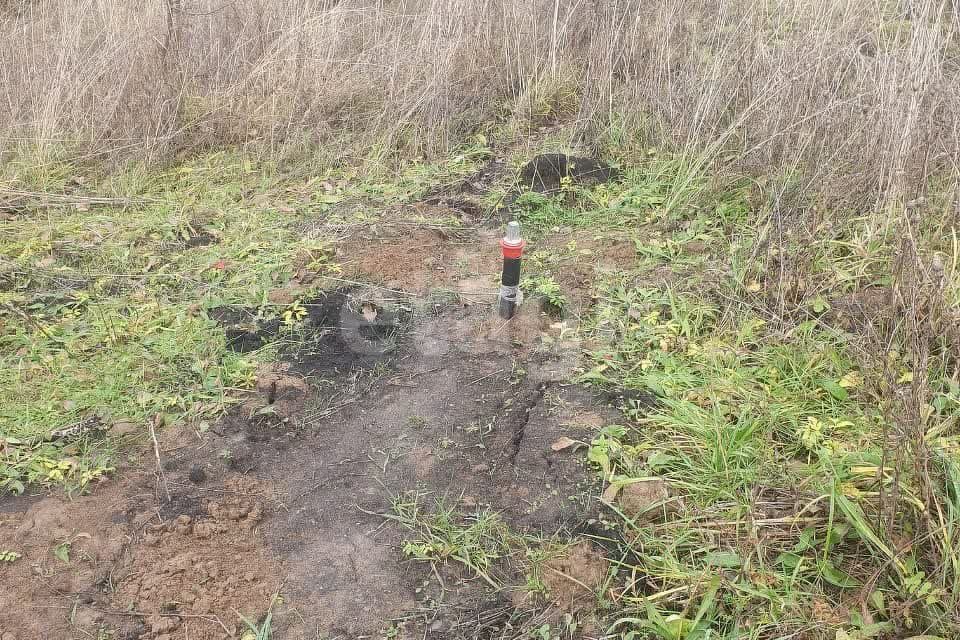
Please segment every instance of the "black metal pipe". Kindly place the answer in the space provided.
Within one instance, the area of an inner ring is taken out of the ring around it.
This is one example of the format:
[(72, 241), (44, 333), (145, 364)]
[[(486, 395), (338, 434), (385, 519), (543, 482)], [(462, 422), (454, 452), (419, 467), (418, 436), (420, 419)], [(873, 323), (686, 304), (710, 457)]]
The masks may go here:
[(522, 254), (525, 244), (520, 233), (520, 224), (516, 220), (508, 223), (505, 235), (500, 242), (503, 259), (503, 264), (499, 302), (499, 315), (505, 319), (513, 318), (520, 299), (519, 283), (520, 279)]
[(499, 302), (499, 313), (502, 318), (509, 319), (513, 317), (516, 311), (519, 292), (519, 287), (521, 268), (521, 258), (504, 258), (501, 281), (501, 286)]

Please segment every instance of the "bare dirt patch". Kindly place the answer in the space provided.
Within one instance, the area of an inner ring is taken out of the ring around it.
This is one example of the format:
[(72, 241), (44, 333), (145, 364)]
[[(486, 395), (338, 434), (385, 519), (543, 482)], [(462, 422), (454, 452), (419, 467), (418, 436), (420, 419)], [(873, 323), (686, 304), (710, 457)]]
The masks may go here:
[(421, 228), (387, 224), (358, 230), (338, 246), (336, 256), (348, 278), (360, 278), (388, 288), (423, 295), (438, 289), (454, 290), (458, 281), (465, 278), (485, 276), (492, 281), (499, 274), (500, 256), (495, 232), (468, 230), (453, 228)]
[[(302, 559), (289, 567), (285, 589), (295, 607), (277, 611), (277, 625), (291, 638), (307, 637), (316, 626), (336, 634), (362, 634), (378, 632), (386, 620), (401, 618), (417, 606), (420, 583), (431, 575), (429, 567), (405, 561), (399, 551), (404, 534), (383, 518), (397, 497), (411, 491), (424, 491), (433, 499), (445, 498), (467, 511), (491, 508), (518, 530), (551, 533), (562, 528), (576, 529), (592, 512), (592, 484), (579, 456), (569, 451), (554, 451), (550, 445), (560, 437), (588, 438), (592, 428), (578, 418), (591, 410), (615, 416), (588, 391), (565, 384), (567, 372), (555, 369), (562, 356), (550, 350), (525, 349), (506, 331), (497, 339), (477, 331), (493, 312), (485, 305), (451, 307), (439, 316), (421, 316), (394, 373), (379, 379), (361, 399), (328, 418), (305, 423), (306, 436), (279, 458), (265, 464), (266, 469), (283, 469), (283, 476), (275, 478), (285, 508), (272, 519), (271, 543), (277, 555)], [(468, 598), (477, 598), (476, 588), (491, 602), (500, 596), (475, 583)]]
[(117, 588), (111, 599), (120, 609), (143, 612), (149, 632), (139, 636), (162, 638), (166, 635), (206, 637), (233, 637), (240, 629), (237, 612), (256, 620), (280, 586), (276, 563), (263, 548), (256, 531), (263, 515), (263, 502), (258, 498), (261, 492), (255, 481), (233, 476), (227, 480), (215, 498), (201, 497), (197, 515), (180, 514), (160, 522), (152, 521), (143, 527), (143, 537), (117, 577)]
[[(401, 551), (407, 532), (389, 518), (396, 500), (412, 494), (457, 505), (465, 515), (490, 509), (515, 531), (544, 536), (584, 530), (598, 515), (597, 487), (577, 448), (554, 448), (560, 438), (589, 442), (597, 427), (620, 419), (609, 398), (569, 382), (580, 363), (580, 346), (554, 331), (555, 320), (530, 300), (509, 323), (497, 317), (493, 308), (499, 264), (496, 233), (469, 229), (453, 234), (431, 228), (397, 231), (381, 227), (350, 238), (341, 249), (346, 276), (383, 284), (395, 292), (363, 288), (341, 289), (300, 303), (304, 316), (295, 323), (251, 309), (230, 307), (211, 310), (236, 351), (248, 351), (273, 342), (281, 362), (257, 370), (257, 385), (230, 414), (203, 434), (191, 430), (160, 433), (161, 472), (153, 471), (153, 451), (144, 457), (145, 471), (129, 470), (77, 500), (0, 501), (0, 538), (14, 540), (23, 557), (0, 569), (9, 588), (0, 593), (0, 630), (21, 637), (86, 637), (104, 628), (121, 638), (163, 639), (235, 637), (241, 629), (239, 613), (253, 620), (266, 611), (278, 589), (284, 598), (273, 607), (276, 635), (288, 639), (377, 634), (395, 623), (418, 638), (466, 636), (468, 629), (502, 630), (530, 616), (506, 595), (457, 565), (435, 567), (406, 558)], [(581, 565), (605, 572), (585, 556), (553, 569), (575, 580), (551, 586), (552, 597), (568, 611), (585, 611), (586, 596), (569, 585), (594, 585), (596, 575), (580, 575)], [(55, 558), (50, 549), (70, 540), (69, 563)], [(582, 274), (583, 292), (597, 263), (588, 260)], [(524, 582), (509, 566), (500, 566), (501, 577)], [(440, 297), (424, 295), (445, 286), (459, 295)]]
[(596, 594), (607, 575), (609, 564), (605, 557), (588, 542), (581, 542), (570, 546), (561, 555), (545, 563), (543, 580), (554, 605), (563, 611), (572, 613), (592, 609), (595, 604)]
[(615, 234), (594, 235), (587, 230), (562, 229), (552, 233), (533, 249), (544, 249), (559, 257), (550, 267), (576, 312), (584, 312), (593, 300), (593, 286), (599, 272), (611, 272), (635, 269), (637, 260), (637, 250), (633, 240), (619, 237)]
[[(436, 574), (428, 566), (405, 559), (400, 551), (406, 533), (386, 519), (396, 498), (414, 492), (453, 502), (466, 512), (493, 509), (514, 529), (540, 534), (578, 530), (596, 514), (596, 488), (576, 449), (554, 449), (560, 437), (588, 441), (597, 426), (618, 418), (605, 399), (567, 381), (580, 356), (576, 346), (542, 342), (543, 315), (530, 305), (510, 324), (495, 317), (488, 303), (422, 307), (413, 313), (392, 368), (346, 370), (317, 366), (311, 379), (303, 377), (287, 362), (259, 370), (257, 390), (233, 413), (200, 438), (192, 432), (162, 434), (163, 478), (150, 471), (129, 472), (79, 499), (47, 498), (37, 503), (12, 502), (0, 519), (2, 537), (13, 540), (24, 557), (0, 569), (11, 588), (0, 594), (0, 629), (26, 637), (78, 637), (106, 627), (122, 638), (227, 637), (240, 631), (238, 612), (252, 619), (265, 612), (282, 584), (283, 604), (275, 607), (275, 626), (283, 638), (313, 638), (318, 628), (330, 634), (371, 634), (402, 618), (421, 635), (439, 620), (444, 629), (459, 628), (462, 616), (485, 615), (492, 629), (519, 616), (499, 592), (454, 567), (442, 570), (444, 600), (433, 602), (435, 614), (409, 616), (424, 609), (423, 584)], [(50, 550), (70, 540), (70, 562), (62, 563)], [(277, 416), (267, 420), (255, 410), (272, 402)], [(318, 410), (316, 402), (336, 400)]]
[[(473, 303), (494, 301), (498, 290), (501, 262), (499, 243), (501, 229), (418, 229), (403, 225), (379, 225), (357, 231), (338, 246), (337, 255), (346, 276), (376, 283), (388, 289), (408, 291), (422, 296), (434, 291), (453, 291)], [(555, 258), (549, 266), (576, 311), (585, 310), (592, 300), (592, 290), (598, 271), (628, 270), (636, 266), (637, 254), (634, 240), (609, 233), (598, 234), (587, 229), (561, 228), (540, 239), (528, 241), (527, 255), (539, 250), (550, 252)]]
[(263, 365), (257, 371), (256, 394), (253, 394), (241, 405), (248, 415), (272, 415), (282, 422), (294, 420), (302, 416), (312, 391), (305, 379), (289, 372), (290, 366), (288, 362), (269, 365)]
[(17, 548), (23, 557), (1, 569), (6, 587), (0, 595), (0, 631), (15, 638), (88, 637), (101, 629), (113, 629), (117, 638), (167, 639), (177, 637), (231, 638), (239, 631), (237, 612), (256, 618), (269, 604), (271, 596), (279, 587), (279, 564), (265, 553), (258, 526), (264, 510), (258, 486), (252, 481), (234, 476), (208, 494), (172, 491), (171, 500), (156, 498), (151, 474), (133, 472), (120, 482), (108, 483), (94, 494), (71, 501), (57, 497), (43, 498), (24, 511), (0, 515), (0, 537)]

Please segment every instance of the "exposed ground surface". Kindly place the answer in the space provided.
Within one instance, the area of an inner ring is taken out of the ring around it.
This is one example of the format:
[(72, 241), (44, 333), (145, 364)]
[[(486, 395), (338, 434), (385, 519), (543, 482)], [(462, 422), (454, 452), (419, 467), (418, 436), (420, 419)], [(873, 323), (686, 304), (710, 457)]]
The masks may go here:
[[(800, 231), (771, 248), (769, 225), (758, 229), (752, 185), (710, 185), (674, 158), (645, 154), (608, 183), (581, 185), (557, 178), (559, 193), (515, 192), (522, 164), (474, 148), (437, 166), (412, 163), (390, 177), (331, 169), (305, 178), (218, 154), (153, 176), (104, 178), (102, 190), (134, 181), (144, 198), (90, 210), (91, 201), (10, 213), (0, 236), (0, 420), (0, 638), (187, 639), (194, 638), (537, 638), (809, 638), (952, 637), (958, 590), (935, 562), (954, 560), (956, 518), (953, 497), (960, 478), (956, 461), (958, 272), (943, 268), (946, 244), (937, 229), (925, 240), (941, 268), (936, 279), (885, 244), (865, 239), (859, 218)], [(521, 313), (508, 323), (494, 314), (499, 265), (497, 241), (506, 199), (527, 232)]]
[[(398, 500), (426, 508), (440, 500), (466, 514), (492, 511), (511, 531), (547, 539), (560, 532), (573, 536), (590, 528), (598, 516), (594, 477), (577, 451), (561, 439), (588, 442), (597, 428), (619, 419), (616, 399), (570, 382), (583, 361), (579, 342), (562, 338), (555, 319), (534, 299), (509, 323), (496, 316), (494, 307), (499, 263), (495, 232), (470, 225), (452, 232), (386, 225), (356, 228), (336, 246), (344, 276), (383, 286), (349, 286), (303, 301), (303, 318), (297, 333), (280, 335), (280, 320), (257, 320), (256, 311), (229, 305), (209, 311), (225, 332), (228, 350), (244, 353), (276, 342), (278, 362), (260, 365), (254, 392), (202, 435), (186, 430), (162, 432), (158, 446), (83, 497), (3, 498), (0, 537), (16, 545), (23, 558), (3, 569), (5, 588), (0, 596), (3, 638), (84, 637), (109, 628), (116, 638), (237, 637), (243, 630), (240, 614), (254, 621), (269, 607), (278, 638), (377, 636), (396, 624), (408, 637), (473, 635), (481, 626), (493, 634), (512, 621), (588, 610), (607, 574), (607, 562), (584, 541), (566, 565), (561, 550), (540, 594), (506, 589), (523, 575), (507, 558), (493, 563), (480, 579), (466, 567), (421, 564), (400, 553), (406, 529), (396, 521)], [(590, 278), (574, 269), (561, 275), (569, 295), (583, 303), (589, 295)], [(609, 266), (632, 258), (616, 241), (598, 253)], [(68, 554), (59, 558), (50, 552), (60, 544)]]
[[(255, 619), (281, 587), (286, 601), (274, 614), (280, 638), (313, 638), (317, 631), (350, 636), (378, 633), (393, 620), (413, 615), (413, 623), (436, 623), (417, 613), (422, 581), (434, 579), (428, 568), (404, 560), (398, 552), (402, 536), (390, 519), (395, 498), (411, 491), (446, 498), (468, 511), (491, 508), (519, 531), (549, 534), (582, 529), (594, 510), (590, 477), (569, 450), (553, 451), (550, 445), (563, 437), (588, 441), (591, 431), (617, 417), (604, 398), (567, 382), (579, 356), (575, 344), (546, 350), (531, 342), (523, 324), (541, 322), (534, 312), (509, 324), (494, 317), (490, 299), (475, 305), (450, 304), (413, 313), (401, 329), (398, 349), (376, 360), (386, 366), (373, 378), (369, 365), (325, 377), (322, 393), (284, 366), (285, 373), (261, 372), (262, 391), (200, 439), (189, 433), (162, 443), (163, 478), (136, 469), (75, 502), (56, 497), (7, 503), (2, 518), (3, 538), (16, 541), (26, 556), (6, 572), (3, 608), (8, 629), (20, 629), (18, 637), (60, 637), (93, 630), (104, 621), (117, 626), (122, 638), (217, 637), (236, 631), (236, 610)], [(69, 539), (69, 564), (56, 559), (49, 549)], [(480, 602), (489, 585), (474, 583), (469, 595)], [(278, 412), (248, 418), (249, 410), (276, 405)], [(461, 596), (443, 593), (450, 606), (464, 606)], [(144, 617), (119, 618), (111, 612), (142, 612)], [(362, 353), (356, 362), (370, 364), (371, 355)], [(182, 613), (197, 617), (149, 616)], [(351, 339), (349, 326), (338, 329)]]

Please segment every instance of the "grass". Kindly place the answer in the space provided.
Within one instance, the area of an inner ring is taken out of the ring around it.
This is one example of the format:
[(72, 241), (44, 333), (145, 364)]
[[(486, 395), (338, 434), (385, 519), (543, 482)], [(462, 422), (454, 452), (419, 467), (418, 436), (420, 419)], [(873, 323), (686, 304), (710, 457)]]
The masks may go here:
[[(757, 255), (770, 229), (757, 225), (753, 191), (734, 182), (720, 187), (704, 184), (682, 197), (672, 198), (673, 180), (645, 183), (660, 171), (630, 171), (623, 184), (603, 188), (609, 199), (596, 198), (596, 190), (571, 188), (554, 198), (526, 199), (537, 205), (520, 212), (535, 234), (559, 226), (630, 230), (638, 244), (636, 270), (596, 273), (594, 305), (578, 328), (591, 360), (579, 380), (594, 385), (656, 392), (657, 405), (627, 410), (623, 424), (601, 428), (583, 458), (596, 472), (614, 516), (607, 524), (609, 540), (621, 549), (609, 557), (620, 569), (604, 605), (614, 613), (607, 633), (626, 638), (654, 637), (668, 639), (798, 637), (877, 638), (897, 633), (949, 639), (958, 631), (956, 590), (957, 462), (953, 432), (960, 419), (954, 345), (934, 335), (913, 336), (935, 353), (921, 368), (901, 324), (878, 317), (879, 327), (861, 331), (846, 329), (832, 310), (845, 296), (894, 284), (897, 248), (890, 232), (875, 233), (866, 217), (851, 216), (822, 235), (816, 226), (777, 248), (772, 257)], [(407, 543), (410, 555), (432, 561), (453, 559), (485, 575), (493, 559), (514, 557), (506, 549), (518, 539), (498, 530), (493, 548), (472, 559), (470, 544), (486, 526), (480, 520), (463, 522), (447, 507), (433, 514), (403, 511), (403, 521), (420, 535)], [(616, 497), (624, 486), (653, 479), (666, 480), (675, 499), (648, 515), (624, 513)], [(926, 391), (920, 444), (896, 433), (903, 417), (890, 411), (890, 405), (917, 392), (918, 380)], [(527, 289), (544, 297), (559, 295), (549, 274), (551, 257), (534, 253)], [(890, 450), (893, 441), (932, 457), (926, 472)], [(624, 205), (623, 193), (665, 193), (657, 202)], [(934, 232), (915, 239), (926, 251), (951, 250)], [(664, 268), (671, 272), (665, 283), (643, 278)], [(785, 300), (783, 287), (798, 288)]]
[(586, 187), (577, 186), (568, 178), (562, 178), (559, 193), (545, 194), (528, 191), (519, 195), (510, 208), (521, 223), (536, 230), (547, 230), (558, 227), (584, 227), (601, 229), (622, 226), (639, 226), (648, 224), (664, 215), (673, 215), (681, 204), (686, 207), (706, 186), (703, 180), (681, 177), (687, 169), (682, 161), (671, 157), (650, 156), (641, 165), (627, 167), (622, 181)]
[[(457, 0), (403, 0), (395, 6), (290, 5), (265, 14), (254, 2), (223, 12), (215, 2), (159, 3), (142, 12), (116, 0), (95, 8), (89, 0), (15, 3), (0, 12), (1, 101), (10, 107), (0, 129), (3, 157), (20, 157), (33, 167), (50, 167), (64, 160), (95, 162), (134, 157), (167, 160), (182, 152), (240, 143), (274, 158), (305, 152), (346, 163), (373, 150), (382, 160), (444, 154), (472, 139), (506, 133), (553, 147), (579, 140), (630, 158), (658, 148), (681, 148), (693, 175), (716, 163), (762, 169), (763, 177), (789, 176), (791, 184), (854, 207), (877, 201), (891, 205), (918, 197), (913, 190), (937, 173), (956, 179), (957, 113), (951, 91), (957, 80), (958, 21), (954, 7), (938, 0), (878, 4), (851, 0), (792, 0), (774, 5), (760, 0), (733, 1), (715, 10), (695, 3), (625, 0), (616, 5), (563, 4), (555, 1), (480, 3)], [(550, 129), (559, 122), (577, 123), (563, 134)]]
[[(544, 582), (544, 573), (550, 570), (549, 561), (564, 556), (572, 541), (559, 535), (551, 537), (514, 531), (506, 524), (498, 513), (485, 509), (479, 509), (472, 513), (464, 513), (448, 497), (432, 498), (423, 493), (410, 492), (394, 498), (392, 513), (387, 515), (410, 532), (401, 549), (404, 556), (418, 562), (440, 563), (455, 562), (484, 581), (486, 588), (492, 593), (510, 591), (539, 598), (550, 597), (549, 591)], [(564, 625), (571, 637), (577, 626), (572, 615), (564, 617)], [(535, 635), (541, 635), (550, 629), (522, 627)]]
[[(470, 172), (485, 152), (471, 147), (442, 165), (411, 164), (390, 175), (373, 165), (361, 176), (352, 170), (326, 170), (316, 177), (281, 176), (276, 168), (254, 164), (243, 155), (218, 152), (155, 174), (134, 168), (85, 186), (91, 191), (121, 194), (136, 205), (101, 208), (56, 207), (0, 224), (0, 262), (4, 287), (0, 292), (0, 426), (4, 455), (0, 467), (0, 489), (21, 493), (27, 484), (63, 485), (80, 490), (115, 467), (117, 438), (52, 443), (48, 434), (94, 413), (110, 425), (135, 423), (146, 434), (147, 423), (200, 425), (222, 415), (232, 401), (233, 391), (253, 385), (256, 362), (269, 355), (239, 355), (228, 350), (221, 330), (206, 312), (223, 305), (243, 305), (286, 318), (292, 326), (299, 318), (297, 306), (271, 304), (270, 294), (306, 272), (319, 281), (296, 288), (300, 300), (314, 288), (337, 285), (338, 266), (332, 261), (330, 239), (344, 224), (373, 223), (387, 206), (415, 199), (434, 186)], [(65, 186), (73, 166), (42, 175), (21, 175), (15, 185), (25, 190)], [(336, 204), (360, 201), (363, 207), (336, 212)]]
[[(931, 219), (915, 227), (876, 227), (871, 216), (851, 215), (784, 230), (763, 191), (745, 180), (690, 176), (688, 161), (647, 153), (623, 158), (624, 181), (590, 188), (568, 185), (555, 197), (522, 196), (516, 208), (532, 238), (569, 227), (632, 238), (637, 253), (630, 268), (595, 270), (591, 304), (573, 330), (588, 348), (581, 383), (655, 392), (657, 405), (627, 409), (620, 423), (600, 428), (582, 455), (609, 503), (604, 544), (615, 571), (599, 595), (596, 613), (611, 635), (631, 638), (881, 637), (893, 633), (949, 638), (956, 632), (960, 469), (957, 452), (960, 389), (951, 337), (933, 323), (956, 312), (957, 248)], [(39, 207), (3, 224), (0, 246), (3, 270), (0, 388), (1, 487), (17, 493), (29, 484), (82, 490), (122, 462), (121, 437), (50, 441), (47, 434), (93, 412), (110, 425), (188, 424), (200, 429), (228, 409), (236, 390), (251, 386), (256, 364), (272, 353), (233, 354), (208, 311), (222, 305), (243, 305), (297, 325), (300, 298), (340, 277), (333, 247), (340, 230), (415, 215), (395, 207), (472, 173), (490, 152), (472, 145), (441, 163), (326, 167), (310, 172), (254, 162), (241, 153), (215, 153), (155, 172), (135, 168), (70, 185), (77, 166), (18, 175), (18, 189), (109, 193), (122, 197), (124, 205)], [(393, 517), (410, 531), (401, 551), (415, 561), (460, 563), (494, 589), (515, 588), (545, 596), (541, 567), (570, 541), (537, 539), (512, 531), (493, 513), (464, 514), (414, 494), (396, 500)], [(558, 256), (536, 251), (529, 256), (525, 288), (563, 313), (568, 300), (551, 271)], [(848, 297), (880, 289), (899, 291), (869, 329), (844, 326), (838, 313)], [(665, 481), (672, 498), (643, 514), (627, 513), (618, 497), (633, 483)], [(314, 276), (291, 303), (271, 304), (271, 291), (296, 281), (304, 270)], [(574, 635), (567, 630), (531, 628), (542, 637)], [(942, 265), (938, 282), (922, 268), (935, 259)], [(581, 259), (577, 246), (566, 246), (562, 259)], [(271, 633), (269, 619), (249, 633)]]
[(499, 589), (500, 585), (490, 575), (491, 569), (503, 555), (509, 553), (511, 533), (496, 514), (486, 511), (464, 517), (460, 515), (455, 507), (440, 501), (433, 505), (424, 505), (422, 496), (412, 494), (395, 498), (393, 506), (394, 519), (419, 535), (405, 541), (402, 550), (404, 555), (416, 560), (435, 562), (456, 561), (483, 578), (492, 588)]
[[(811, 325), (798, 327), (788, 340), (767, 331), (762, 320), (744, 313), (738, 320), (725, 319), (717, 308), (695, 297), (664, 291), (624, 290), (614, 285), (596, 320), (616, 348), (597, 352), (595, 365), (584, 377), (592, 381), (655, 390), (661, 399), (657, 407), (638, 416), (637, 428), (609, 432), (594, 442), (592, 453), (608, 483), (622, 483), (636, 477), (664, 477), (683, 497), (683, 514), (653, 531), (624, 517), (623, 525), (640, 537), (629, 546), (643, 561), (637, 569), (660, 594), (685, 584), (710, 583), (714, 558), (724, 558), (730, 575), (711, 592), (730, 611), (763, 610), (751, 624), (782, 629), (818, 622), (796, 618), (797, 591), (830, 599), (861, 583), (849, 574), (867, 575), (878, 566), (862, 567), (858, 538), (846, 523), (835, 503), (840, 497), (864, 498), (877, 489), (876, 476), (883, 455), (877, 443), (881, 419), (858, 387), (859, 375), (840, 338)], [(756, 507), (765, 494), (796, 503), (785, 507), (791, 515), (771, 517)], [(741, 613), (726, 619), (717, 613), (710, 626), (716, 632), (743, 633)], [(623, 597), (640, 605), (644, 620), (651, 621), (643, 595), (624, 592)], [(614, 326), (602, 325), (609, 313), (624, 320)]]
[[(888, 397), (907, 394), (919, 375), (936, 390), (928, 410), (932, 423), (955, 424), (957, 415), (946, 408), (956, 374), (953, 369), (914, 370), (895, 334), (880, 355), (863, 353), (871, 339), (832, 327), (809, 300), (890, 283), (889, 242), (849, 243), (828, 236), (805, 245), (806, 256), (816, 256), (807, 277), (818, 284), (794, 301), (784, 317), (771, 313), (760, 288), (740, 278), (736, 270), (720, 270), (714, 280), (679, 278), (672, 287), (638, 288), (633, 277), (607, 281), (587, 331), (606, 346), (593, 353), (594, 365), (582, 375), (590, 383), (654, 390), (660, 398), (656, 408), (636, 413), (636, 428), (608, 430), (596, 439), (590, 453), (605, 481), (613, 484), (650, 476), (665, 478), (683, 497), (684, 509), (653, 529), (624, 516), (622, 524), (636, 536), (627, 546), (643, 560), (632, 570), (646, 575), (647, 591), (623, 592), (624, 600), (635, 604), (637, 617), (621, 619), (619, 628), (656, 629), (658, 637), (705, 637), (703, 610), (694, 596), (676, 598), (684, 585), (711, 584), (711, 557), (730, 557), (730, 570), (705, 599), (724, 605), (710, 610), (712, 637), (764, 637), (768, 633), (815, 632), (818, 627), (841, 628), (847, 637), (874, 637), (906, 628), (949, 637), (955, 632), (954, 572), (933, 567), (922, 544), (896, 550), (891, 538), (916, 535), (915, 525), (927, 517), (931, 503), (923, 498), (925, 478), (890, 466)], [(731, 258), (750, 247), (761, 236), (741, 227), (725, 234), (720, 216), (696, 224), (705, 233), (729, 238)], [(953, 550), (953, 495), (948, 487), (943, 499), (942, 546)], [(877, 518), (892, 493), (903, 521), (895, 524)], [(759, 503), (793, 502), (784, 515), (766, 513)], [(843, 232), (863, 233), (862, 221), (851, 220)], [(885, 381), (876, 379), (877, 361), (891, 373)], [(682, 272), (684, 259), (678, 254), (666, 262)], [(864, 602), (858, 609), (844, 604), (854, 594)], [(941, 445), (934, 445), (939, 460), (952, 455)], [(658, 594), (672, 594), (673, 606), (663, 606)], [(669, 629), (664, 622), (667, 615), (681, 615)], [(947, 469), (945, 479), (950, 487), (954, 472)], [(768, 273), (767, 288), (777, 286)]]
[[(936, 0), (872, 3), (855, 0), (740, 0), (712, 5), (671, 0), (613, 2), (404, 0), (394, 3), (288, 3), (265, 13), (257, 2), (162, 2), (144, 8), (116, 0), (6, 3), (0, 12), (0, 208), (0, 260), (0, 490), (21, 492), (28, 484), (82, 490), (123, 463), (124, 441), (154, 424), (205, 424), (225, 411), (235, 390), (250, 386), (260, 354), (232, 354), (208, 312), (219, 305), (245, 305), (296, 324), (299, 303), (272, 304), (269, 293), (307, 274), (297, 296), (338, 278), (332, 247), (340, 230), (412, 214), (391, 208), (462, 180), (496, 151), (516, 166), (535, 151), (588, 148), (625, 170), (622, 182), (587, 188), (565, 183), (556, 195), (524, 194), (511, 206), (531, 238), (578, 228), (633, 237), (637, 262), (629, 271), (595, 273), (593, 305), (576, 324), (590, 361), (580, 378), (591, 385), (655, 390), (660, 403), (599, 431), (583, 459), (609, 488), (662, 478), (679, 498), (653, 524), (616, 510), (608, 533), (620, 550), (609, 634), (626, 638), (957, 637), (960, 582), (960, 434), (960, 240), (960, 110), (956, 99), (960, 22), (955, 4)], [(398, 517), (411, 528), (411, 557), (462, 562), (485, 575), (519, 543), (490, 516), (467, 521), (442, 506), (436, 513), (398, 503)], [(524, 286), (563, 314), (570, 305), (558, 283), (556, 255), (532, 252)], [(104, 437), (50, 441), (49, 433), (96, 412), (112, 430)], [(492, 209), (512, 188), (503, 180), (483, 200)]]

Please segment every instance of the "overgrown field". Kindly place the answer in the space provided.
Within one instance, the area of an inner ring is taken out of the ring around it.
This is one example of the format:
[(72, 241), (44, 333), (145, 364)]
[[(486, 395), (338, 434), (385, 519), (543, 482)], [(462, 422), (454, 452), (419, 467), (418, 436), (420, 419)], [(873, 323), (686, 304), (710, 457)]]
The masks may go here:
[[(528, 297), (545, 303), (559, 334), (534, 341), (576, 340), (583, 360), (570, 381), (627, 398), (619, 420), (558, 448), (577, 456), (601, 493), (602, 515), (585, 534), (550, 540), (558, 548), (585, 536), (610, 563), (588, 607), (516, 633), (542, 640), (583, 637), (677, 640), (718, 638), (945, 639), (960, 637), (960, 22), (950, 2), (617, 2), (596, 4), (547, 2), (165, 2), (134, 9), (122, 3), (78, 0), (0, 5), (0, 99), (10, 107), (0, 129), (0, 493), (86, 493), (139, 464), (166, 430), (209, 431), (257, 384), (257, 372), (303, 325), (306, 299), (359, 280), (341, 268), (345, 232), (391, 224), (452, 234), (516, 217), (530, 240), (522, 285)], [(389, 519), (407, 532), (400, 554), (418, 562), (459, 563), (493, 588), (506, 587), (491, 571), (506, 557), (525, 568), (520, 590), (549, 597), (538, 541), (507, 526), (498, 513), (398, 495)], [(533, 154), (548, 150), (594, 155), (622, 170), (620, 179), (591, 186), (565, 180), (553, 194), (518, 191), (517, 172)], [(252, 323), (279, 317), (278, 341), (246, 353), (230, 348), (216, 311), (233, 306), (256, 310)], [(631, 245), (628, 258), (600, 268), (595, 254), (614, 237)], [(561, 271), (571, 264), (582, 266), (580, 305)], [(450, 217), (423, 217), (418, 205), (450, 199)], [(0, 566), (21, 561), (16, 545), (0, 539)], [(87, 424), (77, 437), (58, 437), (60, 429)]]

